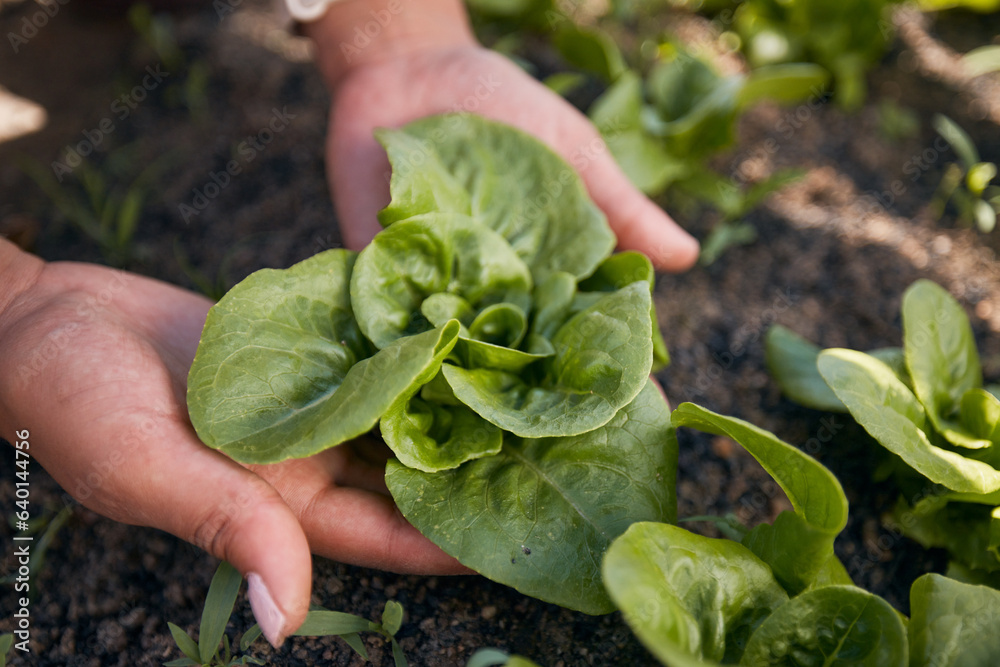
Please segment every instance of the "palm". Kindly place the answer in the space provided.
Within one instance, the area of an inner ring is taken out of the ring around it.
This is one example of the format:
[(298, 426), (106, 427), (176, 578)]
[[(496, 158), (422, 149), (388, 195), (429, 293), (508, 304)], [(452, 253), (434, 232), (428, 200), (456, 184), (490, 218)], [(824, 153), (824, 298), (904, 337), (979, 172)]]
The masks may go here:
[[(238, 488), (263, 490), (284, 502), (298, 520), (313, 551), (338, 560), (402, 571), (454, 572), (462, 570), (401, 518), (385, 491), (382, 466), (364, 461), (350, 444), (308, 459), (252, 468), (253, 475), (200, 443), (188, 420), (185, 397), (187, 375), (210, 303), (206, 298), (150, 279), (83, 264), (50, 264), (30, 293), (33, 303), (41, 304), (10, 323), (6, 361), (26, 358), (17, 351), (37, 349), (37, 340), (54, 341), (51, 354), (22, 374), (26, 381), (5, 399), (19, 423), (31, 424), (36, 456), (61, 485), (94, 510), (121, 521), (161, 527), (215, 552), (226, 549), (218, 543), (219, 529), (247, 506)], [(234, 487), (234, 498), (217, 499), (213, 490)], [(52, 419), (53, 402), (58, 405), (59, 419)], [(18, 377), (18, 368), (6, 369), (9, 376)]]
[(472, 112), (519, 127), (541, 139), (578, 169), (594, 201), (604, 210), (623, 247), (645, 251), (661, 269), (676, 270), (689, 267), (697, 255), (697, 245), (659, 209), (634, 189), (614, 162), (595, 129), (583, 115), (502, 56), (474, 45), (415, 53), (362, 66), (350, 73), (338, 88), (331, 113), (331, 127), (327, 149), (330, 178), (346, 244), (353, 249), (363, 248), (379, 229), (375, 213), (388, 203), (388, 161), (371, 134), (376, 127), (397, 127), (417, 118), (444, 112)]

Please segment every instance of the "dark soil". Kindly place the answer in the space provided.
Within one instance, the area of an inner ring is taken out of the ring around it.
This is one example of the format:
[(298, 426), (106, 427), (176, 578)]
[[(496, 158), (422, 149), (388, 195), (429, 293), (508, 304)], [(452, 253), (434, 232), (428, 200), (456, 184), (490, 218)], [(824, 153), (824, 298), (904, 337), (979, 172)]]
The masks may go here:
[[(823, 345), (866, 349), (900, 344), (900, 295), (915, 278), (932, 278), (967, 305), (989, 380), (1000, 378), (1000, 276), (994, 254), (1000, 235), (985, 236), (931, 219), (927, 208), (944, 167), (955, 156), (933, 148), (932, 113), (945, 112), (972, 132), (984, 159), (1000, 160), (998, 86), (935, 74), (927, 48), (967, 50), (1000, 32), (998, 17), (946, 16), (930, 21), (929, 33), (904, 15), (908, 32), (870, 77), (870, 102), (850, 117), (827, 103), (790, 108), (760, 107), (743, 119), (740, 148), (718, 162), (725, 169), (757, 180), (779, 167), (807, 168), (805, 179), (781, 192), (750, 217), (761, 235), (756, 244), (731, 250), (712, 266), (660, 278), (657, 295), (661, 324), (674, 361), (659, 377), (674, 404), (689, 400), (749, 420), (816, 454), (842, 480), (852, 506), (851, 521), (836, 546), (857, 584), (881, 595), (906, 613), (909, 583), (926, 571), (942, 571), (946, 559), (886, 530), (882, 517), (899, 495), (891, 483), (870, 481), (880, 450), (849, 418), (803, 409), (783, 399), (763, 364), (762, 335), (777, 321)], [(28, 156), (48, 165), (108, 117), (116, 126), (87, 161), (102, 168), (127, 158), (135, 171), (161, 157), (163, 161), (154, 196), (145, 208), (128, 269), (193, 288), (200, 282), (232, 284), (259, 267), (284, 267), (340, 242), (323, 172), (328, 99), (303, 42), (276, 34), (260, 3), (244, 4), (237, 13), (220, 19), (210, 7), (177, 21), (175, 33), (185, 61), (123, 120), (113, 113), (111, 101), (137, 84), (156, 57), (123, 21), (60, 13), (16, 55), (0, 48), (0, 86), (43, 106), (49, 114), (44, 131), (0, 144), (0, 230), (46, 258), (104, 262), (99, 246), (59, 215), (40, 189), (16, 167), (15, 157)], [(34, 506), (73, 507), (71, 518), (58, 534), (36, 579), (30, 657), (15, 656), (13, 665), (157, 665), (180, 656), (168, 634), (167, 620), (196, 632), (204, 595), (217, 563), (198, 550), (162, 532), (117, 524), (82, 508), (37, 468), (32, 471)], [(413, 665), (460, 666), (477, 648), (495, 646), (526, 655), (546, 666), (655, 664), (616, 614), (596, 619), (540, 602), (483, 579), (400, 576), (315, 559), (314, 603), (376, 619), (386, 598), (398, 599), (408, 612), (400, 640)], [(747, 524), (771, 519), (789, 503), (756, 463), (730, 440), (681, 432), (680, 516), (734, 512)], [(185, 223), (179, 209), (231, 158), (235, 145), (265, 125), (274, 108), (287, 108), (296, 118), (203, 212)], [(338, 640), (293, 639), (276, 653), (258, 642), (256, 653), (275, 665), (363, 664)], [(922, 124), (918, 135), (894, 144), (879, 130), (877, 102), (888, 97), (916, 111)], [(200, 113), (180, 102), (192, 63), (208, 67)], [(0, 35), (17, 30), (34, 3), (0, 4)], [(14, 498), (12, 456), (4, 454), (0, 480), (3, 514), (8, 515)], [(684, 226), (703, 238), (713, 222), (712, 215), (674, 210)], [(236, 636), (254, 622), (242, 597), (230, 627)], [(389, 665), (392, 659), (380, 639), (367, 639), (374, 665)], [(16, 603), (8, 586), (0, 594), (5, 615)], [(2, 574), (13, 570), (14, 560), (6, 548)], [(0, 530), (4, 545), (13, 545), (6, 523)], [(714, 534), (707, 523), (690, 526)]]

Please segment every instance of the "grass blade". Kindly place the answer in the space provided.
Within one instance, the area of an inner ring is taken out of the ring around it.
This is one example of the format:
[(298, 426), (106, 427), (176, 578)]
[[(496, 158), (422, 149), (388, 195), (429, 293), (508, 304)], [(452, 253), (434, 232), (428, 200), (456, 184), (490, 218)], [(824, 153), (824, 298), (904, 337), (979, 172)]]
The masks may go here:
[(240, 648), (241, 652), (247, 651), (251, 645), (253, 643), (261, 636), (262, 631), (259, 625), (255, 624), (243, 634), (240, 643)]
[(978, 152), (970, 136), (953, 120), (942, 114), (935, 114), (932, 123), (934, 128), (951, 146), (966, 170), (980, 161)]
[(200, 651), (198, 646), (190, 636), (180, 627), (172, 623), (168, 622), (168, 626), (171, 634), (175, 642), (185, 656), (194, 661), (200, 662)]
[(0, 667), (6, 667), (6, 657), (12, 645), (13, 645), (14, 637), (12, 633), (7, 633), (0, 636)]
[(354, 615), (341, 612), (325, 611), (309, 611), (302, 625), (293, 634), (297, 636), (319, 636), (342, 635), (372, 630), (370, 621)]
[(205, 661), (210, 660), (217, 650), (232, 612), (242, 579), (240, 573), (231, 565), (227, 561), (222, 561), (214, 575), (208, 591), (202, 616), (199, 634), (199, 652)]
[(477, 651), (467, 662), (466, 667), (495, 667), (505, 665), (509, 658), (508, 654), (498, 649), (484, 648)]
[(363, 660), (370, 660), (366, 650), (365, 646), (360, 637), (357, 633), (349, 633), (340, 636)]
[(399, 644), (394, 637), (391, 641), (394, 663), (395, 667), (408, 667), (408, 663)]

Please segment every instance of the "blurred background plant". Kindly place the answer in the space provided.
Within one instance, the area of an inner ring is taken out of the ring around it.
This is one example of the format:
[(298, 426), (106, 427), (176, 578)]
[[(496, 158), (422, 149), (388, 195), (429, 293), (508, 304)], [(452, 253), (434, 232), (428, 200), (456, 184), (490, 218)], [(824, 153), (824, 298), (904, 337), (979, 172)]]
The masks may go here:
[(937, 220), (942, 217), (949, 202), (957, 209), (957, 219), (960, 224), (967, 226), (975, 225), (982, 233), (989, 233), (995, 228), (1000, 207), (1000, 185), (993, 184), (997, 174), (997, 165), (992, 162), (982, 161), (972, 138), (956, 123), (945, 115), (937, 114), (933, 120), (934, 129), (946, 140), (958, 158), (958, 162), (948, 164), (932, 205), (932, 210)]
[[(892, 12), (899, 0), (613, 0), (608, 3), (567, 3), (556, 0), (467, 0), (475, 28), (483, 41), (514, 59), (554, 90), (587, 111), (630, 180), (667, 209), (687, 217), (709, 214), (715, 222), (702, 242), (702, 264), (711, 264), (730, 247), (754, 242), (758, 234), (747, 216), (772, 193), (802, 177), (803, 171), (777, 169), (750, 179), (718, 169), (728, 151), (736, 150), (740, 117), (757, 103), (816, 106), (830, 100), (847, 113), (859, 111), (868, 97), (868, 72), (884, 58), (897, 34)], [(989, 230), (987, 210), (995, 210), (988, 164), (976, 160), (948, 166), (934, 210), (939, 218), (950, 200), (962, 225), (974, 220), (980, 230)], [(888, 96), (877, 101), (878, 132), (890, 143), (901, 143), (921, 134), (920, 118), (900, 102)], [(696, 16), (708, 21), (715, 42), (692, 44), (665, 30), (666, 22), (655, 19), (666, 14)], [(1000, 46), (988, 45), (967, 53), (962, 62), (973, 76), (1000, 70)], [(919, 0), (921, 11), (939, 11), (959, 8), (983, 13), (1000, 10), (1000, 0)], [(564, 63), (550, 65), (554, 71), (539, 71), (538, 58), (528, 57), (540, 41), (558, 54)], [(737, 72), (719, 70), (719, 56), (738, 56)]]

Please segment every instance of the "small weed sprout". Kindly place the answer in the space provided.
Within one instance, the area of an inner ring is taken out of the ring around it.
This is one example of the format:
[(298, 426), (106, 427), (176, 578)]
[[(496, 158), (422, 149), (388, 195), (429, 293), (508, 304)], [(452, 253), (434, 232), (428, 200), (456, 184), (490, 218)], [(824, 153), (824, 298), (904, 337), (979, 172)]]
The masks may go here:
[[(185, 657), (164, 663), (164, 667), (233, 667), (239, 665), (265, 665), (265, 660), (246, 654), (263, 633), (256, 623), (244, 633), (237, 648), (242, 655), (236, 655), (234, 645), (224, 632), (232, 614), (242, 580), (240, 573), (224, 560), (219, 566), (211, 582), (203, 610), (197, 642), (180, 627), (172, 623), (167, 623), (173, 639)], [(390, 600), (385, 603), (380, 622), (376, 623), (355, 615), (327, 610), (321, 607), (312, 607), (294, 636), (339, 636), (361, 657), (370, 660), (360, 636), (359, 632), (377, 632), (390, 642), (395, 667), (407, 667), (407, 661), (395, 636), (402, 624), (404, 613), (402, 606), (397, 602)]]

